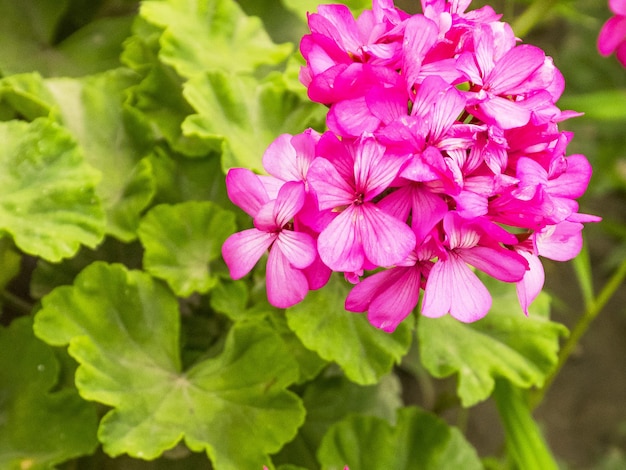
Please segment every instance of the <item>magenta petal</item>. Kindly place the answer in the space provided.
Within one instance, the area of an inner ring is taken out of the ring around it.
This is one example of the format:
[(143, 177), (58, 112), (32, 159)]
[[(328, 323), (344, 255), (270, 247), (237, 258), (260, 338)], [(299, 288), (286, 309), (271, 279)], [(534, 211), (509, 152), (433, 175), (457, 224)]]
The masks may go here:
[(299, 270), (291, 266), (289, 261), (282, 252), (281, 250), (274, 246), (269, 253), (266, 271), (266, 286), (268, 301), (274, 306), (280, 308), (288, 308), (298, 303), (304, 299), (308, 292), (308, 283), (304, 274)]
[(416, 306), (419, 299), (421, 275), (420, 270), (414, 267), (407, 268), (395, 268), (391, 271), (397, 271), (388, 281), (387, 288), (380, 290), (369, 306), (368, 313), (368, 319), (371, 324), (387, 332), (393, 332), (397, 327), (413, 310)]
[(567, 166), (567, 170), (556, 178), (549, 181), (548, 186), (548, 193), (552, 195), (556, 195), (573, 199), (581, 197), (586, 190), (592, 173), (592, 169), (590, 164), (585, 156), (577, 154), (578, 155), (572, 155), (566, 158)]
[(356, 220), (357, 214), (353, 206), (350, 206), (338, 215), (320, 234), (318, 240), (318, 252), (323, 262), (334, 271), (343, 272), (355, 272), (359, 270), (363, 267), (364, 255), (362, 247), (357, 235), (357, 229), (354, 220)]
[(267, 250), (275, 239), (277, 235), (261, 231), (253, 228), (236, 233), (227, 238), (222, 247), (222, 255), (233, 279), (239, 279), (249, 273), (262, 256)]
[(485, 83), (488, 83), (492, 92), (496, 94), (513, 94), (516, 88), (523, 84), (532, 73), (538, 68), (544, 64), (545, 54), (540, 48), (527, 44), (523, 44), (509, 50), (505, 54), (495, 65), (493, 69), (485, 79)]
[(415, 234), (407, 224), (389, 215), (372, 204), (367, 203), (355, 208), (355, 215), (359, 224), (358, 228), (365, 255), (369, 261), (378, 266), (387, 267), (402, 262), (415, 247), (416, 241)]
[(467, 263), (495, 278), (505, 282), (516, 282), (521, 280), (527, 271), (527, 264), (525, 260), (519, 253), (504, 249), (498, 249), (481, 246), (477, 246), (472, 248), (458, 251), (459, 256)]
[(226, 178), (227, 193), (231, 201), (252, 217), (255, 217), (262, 206), (270, 200), (266, 190), (258, 175), (247, 169), (243, 168), (233, 168), (228, 171)]
[(417, 81), (423, 60), (430, 49), (437, 41), (439, 32), (436, 24), (422, 15), (413, 15), (406, 23), (403, 45), (403, 59), (404, 63), (402, 69), (406, 76), (407, 88), (410, 90)]
[(278, 194), (274, 208), (274, 219), (276, 222), (277, 227), (282, 227), (290, 221), (303, 207), (305, 200), (305, 187), (303, 182), (286, 182), (278, 193)]
[(516, 287), (518, 298), (521, 306), (525, 314), (529, 314), (528, 309), (530, 305), (539, 294), (544, 285), (545, 276), (542, 264), (538, 257), (528, 252), (522, 251), (517, 252), (525, 258), (529, 265), (530, 269), (525, 274), (522, 280), (516, 283)]
[(545, 227), (536, 237), (536, 244), (539, 255), (557, 261), (567, 261), (572, 259), (577, 256), (582, 248), (583, 243), (582, 234), (583, 225), (580, 223), (567, 221), (563, 221), (557, 224)]
[(429, 274), (423, 298), (422, 314), (427, 317), (440, 317), (449, 312), (453, 317), (463, 322), (472, 322), (478, 320), (487, 314), (491, 306), (491, 296), (486, 288), (471, 269), (455, 254), (451, 253), (448, 259), (444, 261), (440, 260), (434, 265)]
[(283, 230), (278, 236), (275, 246), (278, 246), (285, 256), (294, 267), (300, 269), (304, 269), (313, 263), (317, 254), (315, 242), (310, 235), (302, 232), (296, 232), (289, 230)]
[(380, 120), (373, 115), (366, 103), (365, 96), (347, 100), (339, 101), (331, 107), (327, 115), (327, 124), (330, 130), (341, 136), (348, 137), (357, 137), (365, 132), (374, 132), (380, 125)]
[(263, 166), (268, 173), (284, 181), (297, 181), (301, 179), (295, 164), (296, 160), (296, 152), (291, 143), (292, 136), (288, 134), (282, 134), (273, 141), (267, 148), (262, 158)]
[(607, 56), (614, 52), (620, 43), (626, 40), (626, 16), (613, 16), (605, 23), (600, 31), (598, 38), (598, 51), (603, 55)]
[(626, 16), (626, 2), (623, 0), (609, 0), (609, 8), (614, 14), (622, 16)]
[(531, 111), (525, 108), (519, 104), (508, 99), (497, 96), (493, 96), (479, 104), (479, 108), (488, 118), (488, 122), (497, 124), (504, 129), (510, 129), (523, 126), (530, 121)]
[(324, 158), (317, 157), (309, 169), (308, 178), (309, 182), (316, 194), (320, 210), (333, 209), (340, 206), (351, 204), (354, 199), (354, 190), (342, 177), (332, 163)]

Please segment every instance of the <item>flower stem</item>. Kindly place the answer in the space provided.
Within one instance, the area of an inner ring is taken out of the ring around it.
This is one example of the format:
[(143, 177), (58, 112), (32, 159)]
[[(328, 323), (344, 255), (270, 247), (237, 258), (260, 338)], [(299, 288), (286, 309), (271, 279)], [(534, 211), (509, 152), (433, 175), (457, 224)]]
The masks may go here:
[(534, 408), (542, 401), (546, 393), (554, 380), (575, 349), (583, 335), (587, 332), (591, 323), (599, 314), (620, 286), (626, 277), (626, 260), (625, 258), (598, 295), (587, 306), (584, 313), (572, 330), (570, 335), (559, 352), (559, 359), (556, 367), (547, 378), (544, 386), (533, 395), (531, 402), (531, 407)]
[(510, 24), (517, 37), (523, 37), (527, 34), (539, 23), (546, 18), (548, 12), (557, 4), (558, 0), (542, 0), (534, 2), (520, 15)]
[(493, 396), (503, 424), (506, 436), (506, 448), (510, 458), (515, 462), (517, 468), (524, 469), (558, 470), (558, 466), (541, 433), (534, 419), (525, 394), (519, 389), (506, 380), (497, 380)]

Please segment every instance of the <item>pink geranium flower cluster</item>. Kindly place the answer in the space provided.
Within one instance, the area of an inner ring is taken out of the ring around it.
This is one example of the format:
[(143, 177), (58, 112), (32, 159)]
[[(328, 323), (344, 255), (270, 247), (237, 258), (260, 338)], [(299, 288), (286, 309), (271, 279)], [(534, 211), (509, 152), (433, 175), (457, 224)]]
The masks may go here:
[(524, 312), (543, 287), (544, 275), (539, 256), (561, 261), (573, 258), (581, 249), (583, 222), (597, 221), (596, 217), (579, 213), (576, 200), (586, 189), (592, 170), (584, 155), (564, 155), (572, 134), (558, 130), (558, 123), (578, 114), (560, 110), (555, 104), (565, 85), (561, 74), (540, 48), (519, 43), (508, 24), (501, 22), (490, 6), (466, 13), (470, 0), (422, 0), (423, 14), (409, 15), (393, 6), (392, 0), (374, 0), (373, 7), (355, 19), (344, 5), (323, 5), (307, 17), (311, 33), (302, 38), (300, 49), (306, 61), (300, 76), (311, 100), (328, 105), (327, 131), (322, 134), (310, 129), (298, 135), (280, 135), (262, 156), (267, 177), (239, 168), (229, 170), (226, 181), (230, 199), (252, 217), (255, 227), (233, 235), (223, 245), (223, 256), (234, 279), (246, 275), (267, 251), (267, 293), (270, 303), (284, 309), (302, 300), (310, 290), (324, 286), (332, 271), (344, 273), (347, 280), (355, 284), (344, 304), (348, 311), (367, 312), (371, 324), (390, 332), (415, 308), (422, 290), (421, 315), (437, 318), (448, 313), (463, 323), (481, 319), (491, 307), (491, 296), (474, 271), (479, 270), (501, 281), (516, 283), (520, 303)]
[(601, 30), (598, 39), (598, 50), (603, 56), (608, 56), (615, 52), (617, 58), (624, 67), (626, 67), (626, 0), (609, 0), (609, 7), (614, 15), (606, 21)]

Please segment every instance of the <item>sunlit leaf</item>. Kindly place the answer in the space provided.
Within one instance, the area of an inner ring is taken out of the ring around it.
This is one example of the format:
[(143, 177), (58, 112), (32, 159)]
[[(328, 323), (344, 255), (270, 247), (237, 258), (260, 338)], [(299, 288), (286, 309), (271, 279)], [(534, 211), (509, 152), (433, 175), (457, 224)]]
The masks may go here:
[(98, 444), (96, 436), (97, 422), (95, 406), (81, 399), (75, 389), (65, 388), (54, 390), (58, 380), (59, 364), (51, 347), (34, 337), (30, 316), (14, 320), (9, 328), (0, 328), (0, 391), (0, 469), (30, 469), (34, 470), (51, 469), (61, 462), (93, 452)]
[(347, 283), (337, 277), (332, 277), (328, 285), (317, 291), (310, 292), (303, 302), (287, 309), (287, 318), (289, 326), (296, 334), (306, 347), (316, 352), (324, 359), (339, 364), (349, 379), (361, 385), (374, 384), (384, 375), (390, 371), (394, 363), (398, 363), (411, 344), (411, 332), (410, 319), (402, 323), (394, 333), (390, 334), (376, 328), (368, 322), (366, 316), (349, 312), (344, 309), (344, 303), (348, 290)]
[(175, 205), (159, 205), (150, 210), (142, 220), (139, 229), (139, 237), (145, 249), (144, 260), (144, 268), (154, 276), (165, 280), (179, 297), (186, 297), (195, 292), (205, 293), (215, 286), (217, 279), (210, 270), (210, 263), (221, 256), (221, 246), (227, 237), (236, 230), (234, 214), (210, 202), (189, 201)]
[(449, 427), (444, 421), (431, 414), (416, 408), (403, 408), (398, 411), (396, 426), (391, 426), (388, 421), (373, 416), (353, 415), (334, 425), (325, 436), (318, 451), (318, 458), (324, 470), (341, 469), (346, 465), (352, 470), (378, 470), (383, 469), (406, 470), (422, 469), (427, 470), (452, 469), (478, 470), (483, 468), (476, 452), (457, 429)]
[(550, 298), (543, 292), (530, 307), (530, 317), (524, 316), (518, 303), (514, 285), (490, 281), (488, 285), (493, 295), (493, 306), (487, 316), (481, 320), (470, 324), (461, 323), (449, 316), (434, 319), (422, 317), (418, 323), (418, 335), (422, 362), (428, 371), (436, 377), (446, 377), (458, 373), (458, 394), (464, 407), (471, 406), (489, 397), (493, 390), (496, 377), (504, 378), (520, 388), (541, 387), (547, 375), (556, 364), (560, 337), (567, 333), (567, 329), (561, 324), (549, 321)]
[(179, 346), (180, 323), (177, 300), (166, 287), (139, 271), (128, 271), (120, 265), (94, 263), (78, 275), (73, 286), (61, 286), (42, 299), (43, 309), (36, 315), (35, 333), (51, 345), (69, 345), (69, 352), (80, 364), (76, 374), (76, 383), (83, 397), (112, 407), (101, 422), (98, 435), (105, 451), (113, 457), (124, 453), (143, 459), (154, 459), (183, 440), (192, 451), (206, 451), (216, 468), (231, 470), (256, 467), (270, 461), (267, 454), (276, 452), (294, 436), (305, 416), (299, 398), (284, 389), (297, 379), (297, 366), (289, 357), (283, 342), (269, 328), (253, 323), (235, 325), (229, 333), (221, 355), (197, 363), (187, 370), (182, 370)]
[(276, 45), (272, 43), (258, 18), (246, 16), (234, 0), (207, 0), (200, 2), (188, 0), (169, 0), (165, 1), (146, 1), (142, 3), (140, 14), (145, 20), (164, 29), (159, 56), (163, 62), (174, 67), (179, 74), (188, 78), (196, 74), (215, 69), (237, 72), (250, 72), (263, 64), (277, 64), (285, 60), (292, 48), (291, 44)]
[(188, 117), (183, 123), (183, 133), (188, 136), (204, 138), (214, 149), (222, 151), (222, 166), (225, 171), (233, 167), (244, 167), (260, 171), (262, 155), (269, 144), (281, 133), (299, 133), (308, 127), (319, 123), (320, 106), (311, 102), (303, 102), (296, 93), (287, 90), (282, 78), (274, 77), (261, 83), (250, 77), (243, 77), (221, 72), (210, 72), (193, 78), (184, 85), (184, 96), (198, 113)]
[(0, 140), (3, 144), (0, 150), (0, 229), (10, 234), (19, 248), (25, 252), (54, 262), (74, 255), (82, 244), (93, 248), (102, 240), (104, 225), (102, 210), (94, 189), (99, 177), (98, 172), (86, 164), (83, 154), (67, 131), (47, 119), (41, 118), (29, 123), (18, 121), (0, 122)]

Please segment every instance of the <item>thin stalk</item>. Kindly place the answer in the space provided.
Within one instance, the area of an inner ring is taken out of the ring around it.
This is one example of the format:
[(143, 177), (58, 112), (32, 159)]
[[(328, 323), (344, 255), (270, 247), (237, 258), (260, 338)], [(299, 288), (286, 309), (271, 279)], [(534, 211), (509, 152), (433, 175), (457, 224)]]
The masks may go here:
[(520, 15), (512, 22), (511, 26), (517, 37), (523, 37), (529, 33), (535, 26), (545, 19), (550, 10), (558, 3), (558, 0), (542, 0), (534, 2)]
[(626, 258), (614, 273), (596, 298), (591, 301), (584, 313), (572, 330), (570, 335), (559, 352), (559, 359), (556, 367), (547, 378), (544, 386), (533, 395), (530, 405), (534, 408), (541, 402), (556, 377), (575, 349), (582, 337), (588, 330), (592, 322), (603, 309), (623, 282), (626, 277)]
[(12, 293), (5, 290), (0, 291), (0, 296), (1, 300), (12, 307), (16, 311), (24, 315), (28, 315), (32, 312), (33, 305)]
[(541, 433), (529, 407), (528, 401), (522, 391), (505, 380), (498, 380), (493, 395), (505, 432), (507, 453), (518, 469), (529, 470), (539, 469), (544, 470), (558, 470), (558, 466)]

